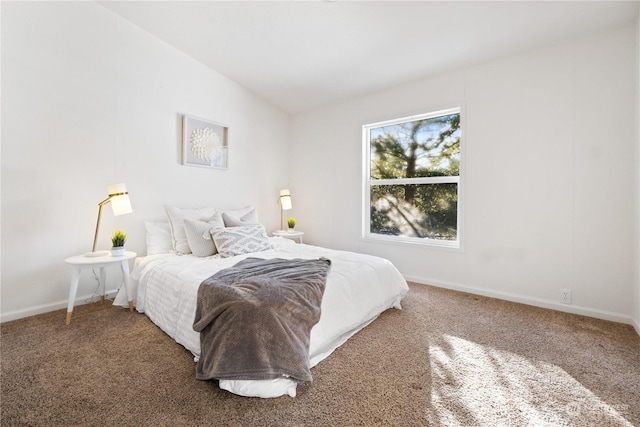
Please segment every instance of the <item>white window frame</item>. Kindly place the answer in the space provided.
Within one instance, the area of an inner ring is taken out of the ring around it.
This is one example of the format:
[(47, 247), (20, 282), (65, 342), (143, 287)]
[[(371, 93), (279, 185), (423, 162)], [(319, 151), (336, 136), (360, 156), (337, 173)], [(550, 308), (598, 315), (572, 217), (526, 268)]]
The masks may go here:
[[(463, 198), (463, 182), (461, 178), (464, 174), (463, 167), (463, 154), (464, 150), (463, 135), (463, 108), (461, 106), (415, 115), (363, 125), (363, 175), (363, 197), (362, 212), (363, 218), (362, 235), (363, 239), (384, 242), (456, 249), (462, 250)], [(371, 160), (370, 131), (376, 128), (437, 117), (451, 114), (460, 114), (460, 164), (458, 176), (403, 178), (394, 179), (371, 180), (370, 175)], [(457, 240), (443, 240), (403, 236), (385, 235), (371, 233), (371, 213), (370, 209), (371, 203), (371, 186), (376, 185), (434, 184), (453, 183), (457, 184), (458, 195), (457, 204)]]

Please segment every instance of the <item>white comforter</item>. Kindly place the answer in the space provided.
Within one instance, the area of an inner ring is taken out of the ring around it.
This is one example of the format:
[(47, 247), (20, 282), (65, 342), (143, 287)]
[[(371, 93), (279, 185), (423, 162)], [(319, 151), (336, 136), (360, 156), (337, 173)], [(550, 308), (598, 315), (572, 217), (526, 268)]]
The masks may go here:
[[(190, 255), (154, 255), (138, 259), (132, 274), (132, 292), (137, 310), (145, 314), (166, 333), (198, 357), (200, 352), (199, 334), (192, 329), (195, 313), (198, 288), (201, 282), (223, 268), (227, 268), (248, 257), (269, 258), (311, 258), (326, 257), (332, 261), (324, 294), (320, 322), (311, 330), (310, 345), (310, 366), (314, 366), (329, 355), (350, 337), (376, 318), (381, 312), (393, 307), (400, 309), (400, 302), (409, 290), (406, 282), (396, 268), (387, 260), (378, 257), (299, 244), (283, 238), (270, 238), (274, 249), (228, 258), (209, 257), (201, 258)], [(220, 381), (220, 387), (242, 396), (275, 397), (287, 394), (293, 397), (296, 392), (296, 383), (287, 378), (273, 380), (247, 381)], [(122, 288), (115, 300), (114, 305), (128, 306), (125, 293)]]

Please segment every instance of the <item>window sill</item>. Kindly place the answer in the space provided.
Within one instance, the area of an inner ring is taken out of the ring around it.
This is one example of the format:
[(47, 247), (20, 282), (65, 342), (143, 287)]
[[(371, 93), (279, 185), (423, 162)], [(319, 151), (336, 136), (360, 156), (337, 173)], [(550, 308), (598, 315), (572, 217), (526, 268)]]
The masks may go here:
[(453, 241), (425, 239), (397, 236), (371, 235), (362, 237), (362, 240), (369, 243), (378, 243), (420, 248), (444, 250), (455, 252), (463, 252), (462, 246), (459, 240)]

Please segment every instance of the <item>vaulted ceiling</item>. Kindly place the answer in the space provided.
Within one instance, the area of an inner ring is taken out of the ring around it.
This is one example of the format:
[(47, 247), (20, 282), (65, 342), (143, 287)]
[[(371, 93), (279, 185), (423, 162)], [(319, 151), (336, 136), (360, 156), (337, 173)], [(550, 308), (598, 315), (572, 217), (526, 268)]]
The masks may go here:
[(555, 43), (564, 40), (631, 22), (637, 20), (639, 1), (497, 1), (441, 1), (251, 1), (123, 1), (119, 2), (99, 2), (105, 7), (233, 80), (285, 111), (293, 114), (387, 88), (426, 76)]

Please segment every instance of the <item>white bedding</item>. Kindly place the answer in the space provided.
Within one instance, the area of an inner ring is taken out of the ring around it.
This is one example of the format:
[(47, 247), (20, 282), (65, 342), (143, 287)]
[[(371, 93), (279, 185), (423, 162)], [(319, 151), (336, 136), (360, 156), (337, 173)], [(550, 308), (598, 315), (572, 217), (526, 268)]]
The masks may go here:
[[(400, 309), (400, 302), (409, 290), (406, 282), (396, 268), (387, 260), (378, 257), (299, 244), (284, 238), (269, 238), (274, 248), (267, 251), (226, 258), (210, 257), (203, 258), (190, 255), (155, 255), (139, 258), (132, 273), (132, 293), (137, 311), (145, 314), (166, 333), (198, 357), (200, 352), (199, 334), (192, 329), (195, 314), (198, 288), (201, 282), (223, 268), (227, 268), (248, 257), (269, 258), (311, 258), (326, 257), (332, 261), (323, 298), (321, 318), (311, 331), (310, 344), (310, 366), (314, 366), (329, 355), (350, 337), (376, 318), (380, 313), (392, 307)], [(242, 396), (276, 397), (287, 394), (293, 397), (296, 392), (296, 383), (285, 378), (276, 380), (242, 381), (220, 381), (220, 387)], [(114, 301), (115, 305), (128, 306), (123, 288)]]

